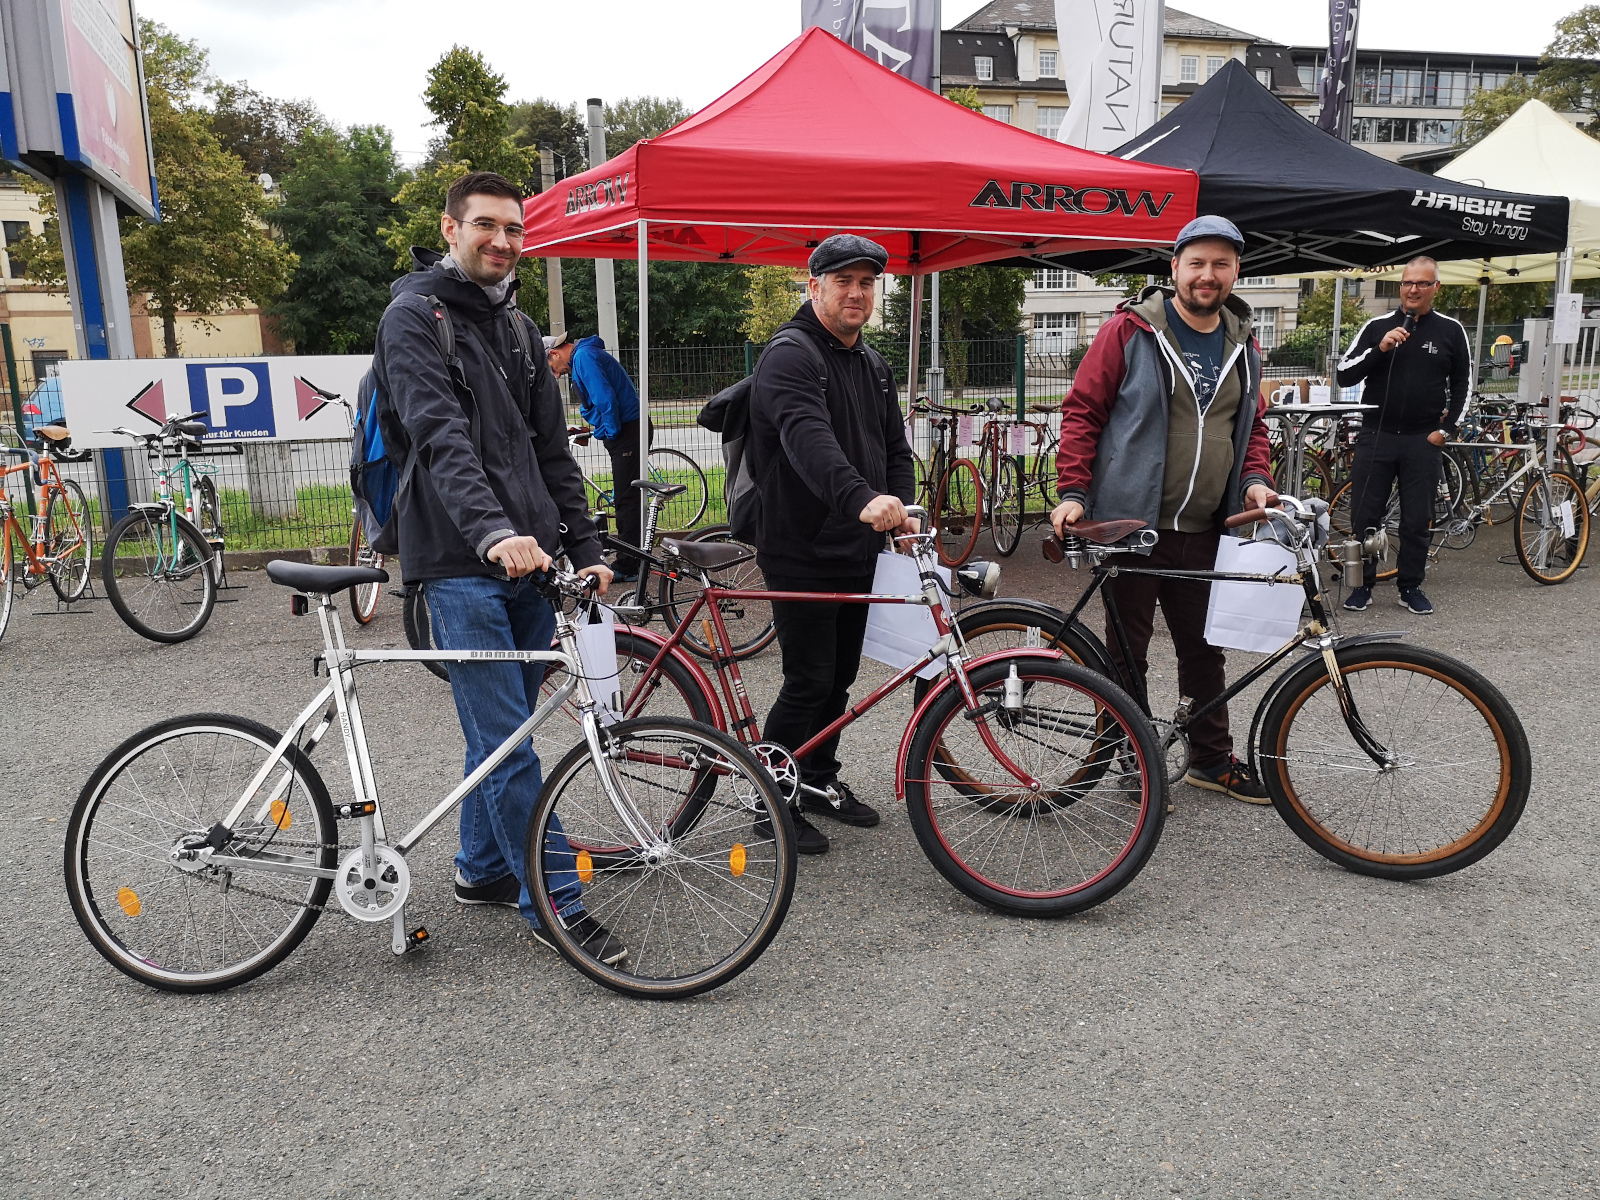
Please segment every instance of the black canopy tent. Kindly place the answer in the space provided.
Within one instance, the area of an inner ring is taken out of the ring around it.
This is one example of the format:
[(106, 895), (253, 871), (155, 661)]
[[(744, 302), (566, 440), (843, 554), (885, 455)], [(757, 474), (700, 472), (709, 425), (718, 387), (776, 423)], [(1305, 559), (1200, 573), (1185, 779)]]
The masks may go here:
[[(1443, 180), (1400, 166), (1340, 141), (1303, 118), (1258, 83), (1241, 63), (1231, 59), (1214, 77), (1159, 123), (1112, 153), (1115, 157), (1194, 170), (1200, 177), (1198, 212), (1228, 217), (1245, 233), (1247, 245), (1241, 268), (1244, 275), (1279, 275), (1391, 265), (1423, 253), (1442, 260), (1561, 250), (1568, 244), (1568, 198), (1524, 195)], [(1168, 273), (1169, 247), (1085, 251), (1012, 260), (1010, 265), (1053, 265), (1086, 272)]]

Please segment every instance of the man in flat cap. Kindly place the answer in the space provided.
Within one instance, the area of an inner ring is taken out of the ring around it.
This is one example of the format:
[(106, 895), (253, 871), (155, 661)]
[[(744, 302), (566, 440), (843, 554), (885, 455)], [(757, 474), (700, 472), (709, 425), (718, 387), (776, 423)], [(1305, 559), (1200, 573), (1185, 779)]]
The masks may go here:
[[(761, 498), (756, 557), (770, 589), (798, 592), (870, 592), (877, 558), (887, 532), (916, 533), (917, 523), (904, 508), (915, 496), (913, 462), (888, 364), (861, 338), (888, 255), (881, 245), (857, 235), (839, 234), (821, 241), (809, 259), (808, 299), (776, 334), (759, 362), (752, 382), (748, 455)], [(783, 685), (765, 723), (765, 737), (794, 751), (843, 713), (860, 661), (869, 606), (815, 602), (773, 602), (772, 609), (782, 652)], [(804, 809), (856, 827), (876, 826), (880, 815), (840, 780), (836, 737), (799, 761)], [(797, 814), (800, 853), (826, 853), (829, 840)]]

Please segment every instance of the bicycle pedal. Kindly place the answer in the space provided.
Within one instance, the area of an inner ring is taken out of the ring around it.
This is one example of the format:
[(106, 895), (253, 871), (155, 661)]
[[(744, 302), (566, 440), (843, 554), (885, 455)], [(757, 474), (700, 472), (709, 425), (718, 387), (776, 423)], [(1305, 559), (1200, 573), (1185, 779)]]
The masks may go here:
[(428, 941), (429, 935), (425, 927), (419, 926), (406, 935), (404, 948), (407, 953), (413, 952), (422, 948), (424, 943)]

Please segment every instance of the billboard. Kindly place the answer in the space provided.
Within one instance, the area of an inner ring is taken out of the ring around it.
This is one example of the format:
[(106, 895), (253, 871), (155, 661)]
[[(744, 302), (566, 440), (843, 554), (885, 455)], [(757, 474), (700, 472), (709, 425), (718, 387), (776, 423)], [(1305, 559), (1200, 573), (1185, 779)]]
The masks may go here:
[(109, 432), (119, 426), (146, 433), (153, 432), (168, 418), (196, 413), (210, 431), (203, 440), (226, 443), (347, 437), (351, 429), (343, 407), (324, 402), (311, 385), (356, 401), (359, 381), (371, 364), (371, 355), (289, 356), (225, 359), (70, 360), (58, 364), (59, 382), (65, 419), (75, 447), (95, 448), (130, 447), (128, 438)]

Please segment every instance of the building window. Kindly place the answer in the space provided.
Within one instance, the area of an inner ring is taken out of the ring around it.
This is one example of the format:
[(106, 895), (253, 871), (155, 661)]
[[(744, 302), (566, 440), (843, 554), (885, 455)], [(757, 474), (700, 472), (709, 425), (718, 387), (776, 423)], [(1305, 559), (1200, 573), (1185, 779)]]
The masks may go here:
[(1270, 349), (1276, 346), (1278, 337), (1278, 326), (1280, 310), (1276, 308), (1263, 308), (1255, 310), (1255, 332), (1262, 349)]
[(1273, 80), (1271, 68), (1257, 68), (1255, 71), (1255, 77), (1258, 83), (1265, 87), (1270, 89), (1273, 85)]
[(1446, 145), (1454, 143), (1463, 122), (1448, 119), (1360, 117), (1352, 123), (1352, 142), (1385, 144), (1392, 143)]
[(1376, 280), (1374, 286), (1374, 296), (1378, 299), (1398, 299), (1402, 296), (1400, 282), (1396, 280)]
[(1038, 74), (1040, 78), (1056, 78), (1058, 69), (1058, 52), (1054, 50), (1040, 50), (1038, 54)]
[(994, 77), (994, 59), (989, 56), (974, 56), (975, 77), (980, 81), (992, 81)]
[(1299, 85), (1302, 89), (1309, 91), (1315, 90), (1316, 84), (1316, 74), (1314, 66), (1301, 65), (1296, 68)]
[(1181, 56), (1180, 61), (1180, 83), (1191, 83), (1198, 82), (1198, 58), (1193, 56)]
[(1062, 269), (1056, 268), (1035, 269), (1033, 285), (1036, 290), (1042, 290), (1051, 291), (1064, 289), (1066, 272)]
[(1208, 56), (1206, 60), (1206, 78), (1208, 80), (1221, 70), (1226, 59), (1224, 57), (1212, 56)]
[[(20, 221), (6, 221), (2, 222), (5, 247), (9, 249), (22, 239), (27, 237), (31, 231), (30, 223), (25, 220)], [(8, 253), (9, 278), (25, 278), (27, 267), (25, 260), (17, 258)]]
[(1343, 291), (1346, 297), (1355, 299), (1359, 299), (1362, 293), (1363, 280), (1357, 279), (1345, 279)]
[(983, 105), (983, 114), (1000, 122), (1010, 124), (1011, 120), (1011, 105)]
[(1040, 135), (1054, 140), (1058, 138), (1060, 128), (1067, 112), (1066, 107), (1056, 106), (1039, 106), (1036, 111), (1037, 115), (1036, 132)]
[(1257, 276), (1255, 277), (1244, 277), (1241, 282), (1245, 286), (1255, 286), (1270, 287), (1276, 285), (1275, 277), (1271, 276)]
[(1493, 90), (1504, 85), (1510, 74), (1505, 72), (1470, 72), (1462, 70), (1433, 70), (1384, 67), (1361, 67), (1357, 74), (1355, 100), (1359, 104), (1459, 108), (1478, 90)]
[(1035, 351), (1045, 353), (1069, 353), (1078, 346), (1080, 315), (1076, 313), (1058, 313), (1036, 313), (1033, 318)]

